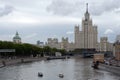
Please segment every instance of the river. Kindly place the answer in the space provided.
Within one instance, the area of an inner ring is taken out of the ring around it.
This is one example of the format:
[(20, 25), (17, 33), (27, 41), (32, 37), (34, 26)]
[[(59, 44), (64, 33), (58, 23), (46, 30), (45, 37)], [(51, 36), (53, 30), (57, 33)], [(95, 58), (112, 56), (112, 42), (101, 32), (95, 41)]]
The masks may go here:
[[(120, 80), (120, 77), (112, 73), (106, 71), (100, 70), (95, 70), (91, 68), (92, 59), (72, 58), (74, 59), (60, 60), (54, 60), (44, 61), (44, 60), (36, 62), (27, 63), (21, 64), (11, 65), (6, 67), (0, 68), (0, 80)], [(43, 77), (38, 77), (38, 72), (42, 72), (43, 73)], [(64, 74), (64, 78), (59, 78), (58, 76), (60, 73)]]

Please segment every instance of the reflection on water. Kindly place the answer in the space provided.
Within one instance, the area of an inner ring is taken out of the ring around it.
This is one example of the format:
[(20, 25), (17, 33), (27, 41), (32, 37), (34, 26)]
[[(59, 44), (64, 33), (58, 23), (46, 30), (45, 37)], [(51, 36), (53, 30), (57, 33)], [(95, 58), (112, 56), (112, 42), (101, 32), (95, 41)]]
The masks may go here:
[[(120, 77), (108, 72), (99, 70), (95, 70), (91, 68), (91, 66), (92, 60), (90, 59), (69, 59), (67, 60), (58, 60), (42, 61), (32, 63), (22, 64), (20, 64), (14, 65), (2, 68), (0, 68), (0, 80), (120, 80)], [(41, 78), (37, 76), (38, 72), (42, 72), (43, 73), (43, 77)], [(60, 78), (57, 76), (61, 73), (65, 74), (64, 75), (64, 78)]]

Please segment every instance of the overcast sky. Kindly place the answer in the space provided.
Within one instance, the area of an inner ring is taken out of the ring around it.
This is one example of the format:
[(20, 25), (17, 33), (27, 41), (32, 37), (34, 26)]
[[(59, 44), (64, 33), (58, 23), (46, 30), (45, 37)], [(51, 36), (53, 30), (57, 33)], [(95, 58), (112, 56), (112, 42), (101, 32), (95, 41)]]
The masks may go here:
[(114, 42), (116, 37), (116, 35), (120, 34), (120, 0), (0, 0), (0, 40), (3, 40), (12, 41), (13, 36), (15, 35), (16, 31), (18, 31), (22, 40), (23, 43), (30, 43), (35, 44), (37, 40), (39, 40), (43, 42), (47, 41), (47, 38), (54, 37), (59, 39), (59, 42), (62, 36), (64, 37), (68, 37), (70, 41), (74, 41), (74, 33), (73, 35), (74, 30), (74, 26), (79, 24), (81, 28), (81, 21), (84, 16), (84, 14), (86, 10), (86, 3), (88, 3), (89, 8), (89, 12), (94, 24), (95, 24), (99, 27), (98, 28), (99, 37), (106, 36), (108, 36), (110, 42)]

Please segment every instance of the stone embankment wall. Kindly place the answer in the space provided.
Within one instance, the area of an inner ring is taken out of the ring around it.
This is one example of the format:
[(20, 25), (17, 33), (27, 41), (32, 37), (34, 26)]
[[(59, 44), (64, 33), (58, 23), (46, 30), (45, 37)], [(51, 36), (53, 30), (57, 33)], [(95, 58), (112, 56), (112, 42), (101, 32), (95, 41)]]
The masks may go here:
[(99, 68), (106, 71), (111, 72), (115, 74), (120, 75), (120, 67), (113, 66), (102, 64), (100, 64)]

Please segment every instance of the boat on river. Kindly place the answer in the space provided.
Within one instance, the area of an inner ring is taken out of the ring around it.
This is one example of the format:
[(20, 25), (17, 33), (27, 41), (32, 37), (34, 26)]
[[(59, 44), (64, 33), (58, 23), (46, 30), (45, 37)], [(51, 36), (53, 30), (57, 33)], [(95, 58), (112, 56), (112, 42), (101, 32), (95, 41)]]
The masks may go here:
[(59, 77), (62, 78), (65, 76), (63, 74), (59, 74)]
[(38, 73), (38, 77), (43, 77), (43, 73), (39, 72)]

